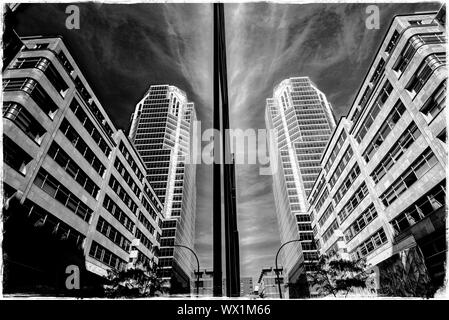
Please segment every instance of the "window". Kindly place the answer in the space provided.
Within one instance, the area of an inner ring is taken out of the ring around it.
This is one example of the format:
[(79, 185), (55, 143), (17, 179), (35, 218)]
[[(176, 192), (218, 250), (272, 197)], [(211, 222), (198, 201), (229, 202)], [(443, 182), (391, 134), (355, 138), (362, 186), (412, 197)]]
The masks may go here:
[(40, 109), (52, 119), (53, 119), (58, 109), (58, 107), (55, 103), (37, 81), (31, 78), (16, 78), (12, 79), (3, 79), (3, 89), (5, 92), (10, 91), (22, 91), (30, 95), (34, 102), (38, 105)]
[(342, 209), (338, 214), (338, 216), (340, 223), (344, 223), (343, 222), (355, 209), (362, 201), (366, 196), (368, 194), (368, 190), (364, 181), (363, 183), (355, 192)]
[(329, 205), (323, 213), (318, 222), (320, 226), (321, 227), (322, 227), (329, 217), (333, 212), (334, 208), (331, 202)]
[(52, 63), (48, 58), (42, 57), (26, 57), (24, 58), (18, 58), (11, 64), (10, 69), (18, 69), (35, 68), (41, 70), (60, 95), (64, 97), (69, 87), (68, 86), (61, 76)]
[(380, 198), (384, 205), (387, 207), (393, 203), (398, 197), (418, 180), (429, 170), (438, 163), (438, 161), (433, 153), (430, 148), (427, 148), (413, 163), (408, 169), (404, 171), (398, 179), (382, 194)]
[(129, 195), (114, 176), (112, 174), (109, 180), (109, 186), (119, 197), (128, 208), (135, 214), (137, 214), (137, 205), (132, 199)]
[(91, 247), (88, 255), (110, 267), (115, 269), (120, 270), (124, 269), (126, 265), (126, 262), (122, 259), (117, 256), (110, 251), (94, 241), (92, 241)]
[(105, 167), (98, 158), (95, 154), (90, 148), (83, 140), (76, 130), (74, 129), (66, 119), (64, 119), (61, 124), (59, 129), (66, 137), (70, 142), (78, 151), (93, 168), (97, 171), (100, 176), (104, 176), (103, 175), (105, 171)]
[(155, 229), (153, 225), (150, 222), (145, 216), (142, 212), (139, 212), (139, 214), (138, 219), (147, 230), (152, 234), (154, 234)]
[(406, 45), (402, 51), (398, 59), (392, 69), (399, 73), (403, 73), (409, 64), (417, 50), (423, 45), (432, 44), (445, 43), (446, 39), (442, 33), (430, 33), (426, 34), (417, 34), (412, 36), (408, 41)]
[(104, 198), (103, 205), (104, 208), (118, 221), (128, 230), (133, 233), (135, 224), (134, 223), (112, 199), (106, 194)]
[(43, 50), (48, 48), (49, 43), (28, 43), (23, 49), (24, 51), (28, 51)]
[(381, 229), (376, 232), (372, 235), (364, 242), (353, 251), (351, 255), (354, 260), (358, 260), (361, 259), (366, 256), (372, 252), (376, 249), (380, 247), (387, 242), (387, 237), (382, 227)]
[(380, 91), (378, 96), (374, 102), (372, 106), (357, 132), (355, 136), (359, 144), (361, 142), (373, 123), (380, 111), (384, 104), (387, 100), (391, 93), (393, 89), (391, 83), (387, 80), (384, 85)]
[(72, 193), (63, 185), (58, 180), (48, 173), (45, 169), (41, 168), (38, 173), (34, 181), (35, 185), (40, 188), (50, 196), (57, 200), (74, 213), (82, 219), (87, 222), (89, 222), (93, 211), (82, 201)]
[(77, 101), (74, 98), (70, 105), (70, 109), (75, 115), (86, 130), (93, 139), (98, 146), (108, 158), (111, 152), (111, 149), (104, 139), (100, 133), (95, 127), (92, 121), (91, 122), (86, 113)]
[(86, 104), (94, 116), (98, 123), (103, 129), (108, 136), (112, 139), (113, 131), (112, 129), (103, 115), (99, 107), (98, 107), (89, 93), (82, 80), (77, 76), (74, 80), (75, 87)]
[(359, 175), (360, 173), (360, 169), (357, 163), (355, 163), (355, 164), (344, 181), (343, 181), (341, 185), (336, 192), (334, 196), (335, 205), (337, 205), (344, 196), (349, 189), (353, 184), (356, 179)]
[(28, 163), (32, 160), (32, 157), (27, 153), (18, 145), (11, 139), (7, 136), (3, 135), (3, 154), (4, 162), (12, 168), (21, 174), (25, 176), (27, 172), (27, 168), (26, 167)]
[(56, 142), (53, 142), (49, 149), (48, 154), (57, 163), (80, 185), (94, 198), (96, 198), (99, 192), (99, 188), (94, 182), (76, 163)]
[(389, 134), (393, 129), (404, 113), (405, 111), (405, 107), (400, 99), (399, 99), (395, 105), (392, 109), (384, 122), (378, 131), (368, 145), (363, 154), (363, 156), (366, 162), (369, 162), (382, 144), (386, 139)]
[(428, 123), (430, 122), (437, 116), (440, 111), (444, 109), (446, 100), (446, 80), (444, 80), (437, 88), (423, 106), (420, 111), (422, 112)]
[(446, 201), (446, 197), (445, 182), (444, 180), (429, 191), (410, 206), (402, 212), (394, 219), (390, 223), (393, 227), (395, 231), (396, 236), (407, 229), (434, 212), (439, 209), (445, 207)]
[(331, 189), (332, 189), (337, 181), (341, 175), (346, 166), (352, 157), (353, 153), (353, 151), (350, 144), (344, 153), (334, 172), (329, 180), (329, 182)]
[(418, 94), (432, 74), (436, 69), (446, 64), (446, 53), (436, 53), (428, 56), (425, 59), (421, 64), (407, 85), (406, 90), (413, 94)]
[(351, 225), (344, 231), (344, 235), (347, 242), (351, 240), (362, 230), (372, 221), (378, 216), (377, 212), (373, 204), (370, 204), (367, 209), (363, 211), (361, 215), (359, 215)]
[(392, 53), (398, 42), (400, 38), (400, 35), (398, 31), (396, 30), (395, 30), (386, 48), (385, 52), (389, 55)]
[(410, 125), (399, 138), (397, 142), (393, 146), (386, 154), (379, 164), (373, 171), (370, 175), (373, 179), (376, 184), (383, 178), (388, 171), (400, 158), (412, 144), (421, 134), (421, 133), (413, 121)]
[(115, 244), (128, 253), (131, 245), (131, 242), (125, 237), (116, 229), (102, 217), (100, 216), (97, 223), (96, 230), (98, 231), (105, 236)]
[(345, 130), (343, 130), (340, 135), (331, 153), (331, 154), (324, 167), (327, 173), (329, 170), (338, 154), (341, 148), (345, 141), (347, 136)]
[(320, 198), (317, 202), (317, 203), (315, 207), (317, 212), (320, 210), (322, 205), (323, 205), (327, 198), (329, 194), (328, 188), (326, 186)]
[(141, 191), (139, 187), (123, 164), (119, 159), (117, 155), (114, 162), (114, 166), (119, 174), (120, 174), (130, 188), (135, 194), (139, 199), (141, 195)]
[(324, 243), (327, 242), (330, 237), (334, 234), (335, 230), (337, 230), (339, 227), (339, 223), (338, 225), (337, 219), (334, 219), (334, 220), (328, 228), (323, 234), (323, 241)]
[(153, 244), (149, 238), (147, 238), (139, 228), (136, 228), (135, 235), (135, 237), (139, 239), (144, 246), (149, 250), (151, 251), (153, 247)]
[(18, 127), (29, 137), (39, 145), (42, 141), (43, 136), (46, 132), (46, 131), (23, 106), (17, 103), (13, 102), (5, 102), (3, 108), (3, 117), (12, 121)]

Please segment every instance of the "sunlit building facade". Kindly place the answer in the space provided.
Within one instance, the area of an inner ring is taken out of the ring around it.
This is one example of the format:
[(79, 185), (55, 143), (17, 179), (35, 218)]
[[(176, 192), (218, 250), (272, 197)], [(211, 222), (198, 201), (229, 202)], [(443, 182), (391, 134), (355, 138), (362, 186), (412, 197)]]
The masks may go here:
[(376, 271), (378, 292), (387, 295), (421, 295), (426, 290), (434, 290), (442, 285), (445, 273), (446, 249), (446, 180), (447, 154), (445, 101), (447, 85), (445, 11), (397, 16), (393, 20), (347, 115), (341, 119), (321, 160), (323, 169), (318, 178), (309, 197), (313, 230), (320, 253), (356, 260), (363, 259)]
[(303, 241), (292, 243), (283, 248), (282, 254), (285, 271), (291, 280), (298, 271), (302, 265), (308, 271), (317, 257), (309, 215), (307, 210), (309, 206), (307, 198), (320, 171), (320, 159), (335, 126), (335, 122), (331, 106), (324, 95), (308, 77), (297, 77), (284, 80), (273, 90), (273, 98), (267, 99), (266, 114), (266, 123), (267, 129), (276, 129), (277, 136), (271, 132), (270, 140), (271, 148), (270, 161), (277, 164), (278, 171), (273, 172), (273, 189), (277, 216), (282, 244), (299, 238)]
[[(27, 292), (31, 292), (41, 280), (49, 287), (58, 285), (57, 277), (63, 279), (67, 265), (74, 264), (89, 274), (105, 277), (112, 268), (117, 270), (138, 265), (151, 269), (158, 263), (162, 221), (162, 205), (145, 176), (145, 165), (123, 131), (116, 129), (82, 74), (61, 38), (25, 37), (20, 39), (24, 44), (3, 72), (3, 189), (5, 199), (10, 199), (5, 209), (4, 233), (4, 246), (10, 279), (19, 279), (8, 287), (11, 291), (26, 289), (27, 281), (31, 281)], [(87, 284), (83, 274), (82, 283)]]
[(179, 247), (173, 247), (174, 243), (194, 249), (196, 197), (196, 166), (192, 163), (193, 155), (193, 126), (196, 119), (196, 115), (193, 103), (188, 101), (186, 94), (175, 86), (165, 85), (152, 85), (137, 105), (133, 114), (129, 136), (141, 156), (146, 167), (146, 175), (157, 195), (163, 204), (163, 212), (164, 218), (159, 265), (163, 277), (170, 285), (171, 292), (176, 293), (190, 292), (194, 285), (194, 281), (191, 281), (194, 269), (194, 257), (187, 249)]

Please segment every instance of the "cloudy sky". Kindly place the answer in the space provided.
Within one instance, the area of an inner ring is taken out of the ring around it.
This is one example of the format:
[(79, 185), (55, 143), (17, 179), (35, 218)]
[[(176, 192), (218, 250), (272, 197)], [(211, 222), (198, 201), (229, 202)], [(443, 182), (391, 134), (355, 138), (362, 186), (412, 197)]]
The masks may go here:
[[(80, 4), (80, 30), (65, 29), (65, 4), (24, 5), (17, 13), (16, 29), (19, 35), (62, 35), (71, 52), (100, 101), (118, 128), (127, 129), (130, 115), (136, 103), (151, 84), (172, 84), (184, 90), (195, 105), (203, 130), (210, 127), (212, 122), (212, 4), (136, 4), (130, 5)], [(229, 94), (231, 113), (231, 128), (264, 128), (265, 99), (271, 96), (273, 87), (283, 79), (294, 76), (309, 76), (326, 95), (333, 106), (336, 120), (345, 115), (390, 22), (394, 15), (418, 11), (435, 10), (440, 6), (436, 3), (380, 4), (380, 30), (368, 30), (365, 26), (367, 4), (292, 4), (253, 3), (251, 4), (225, 4)], [(274, 255), (280, 243), (275, 215), (270, 176), (260, 176), (258, 165), (238, 165), (237, 170), (237, 181), (241, 271), (242, 276), (258, 277), (261, 267), (273, 265)], [(212, 235), (211, 231), (212, 213), (212, 167), (200, 164), (197, 171), (197, 201), (196, 246), (202, 267), (212, 268)]]

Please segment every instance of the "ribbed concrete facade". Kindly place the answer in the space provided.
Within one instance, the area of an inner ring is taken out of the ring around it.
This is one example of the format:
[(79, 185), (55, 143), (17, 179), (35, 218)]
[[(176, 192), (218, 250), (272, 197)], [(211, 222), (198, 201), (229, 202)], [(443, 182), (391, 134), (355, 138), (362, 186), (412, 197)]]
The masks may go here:
[(399, 275), (388, 278), (382, 270), (394, 272), (391, 266), (412, 256), (421, 257), (419, 261), (413, 261), (414, 268), (404, 265), (404, 270), (414, 270), (415, 274), (410, 273), (410, 279), (425, 283), (426, 275), (416, 276), (416, 270), (427, 270), (433, 284), (438, 285), (442, 280), (446, 253), (445, 224), (446, 172), (447, 158), (445, 100), (447, 71), (446, 64), (446, 39), (445, 26), (436, 18), (436, 12), (395, 17), (357, 94), (348, 115), (341, 119), (321, 160), (323, 168), (309, 198), (314, 234), (321, 253), (355, 259), (365, 258), (370, 266), (378, 266), (380, 293), (395, 294), (394, 289), (402, 280)]
[(5, 197), (13, 195), (16, 191), (20, 191), (20, 205), (15, 209), (26, 217), (32, 226), (48, 230), (57, 237), (65, 239), (84, 253), (86, 269), (101, 276), (106, 276), (108, 269), (142, 264), (152, 268), (158, 261), (162, 220), (162, 205), (145, 177), (145, 165), (122, 131), (116, 129), (82, 74), (61, 38), (32, 37), (22, 39), (24, 46), (3, 73), (3, 146), (4, 154), (3, 177)]
[(186, 248), (172, 247), (174, 243), (194, 249), (196, 198), (196, 166), (192, 162), (193, 142), (192, 134), (196, 115), (193, 103), (188, 101), (185, 93), (174, 86), (164, 85), (152, 85), (136, 107), (132, 119), (130, 137), (143, 160), (145, 164), (147, 177), (154, 189), (163, 204), (163, 214), (166, 220), (163, 226), (160, 267), (163, 271), (163, 279), (170, 280), (172, 292), (188, 292), (193, 284), (189, 282), (194, 270), (194, 257)]

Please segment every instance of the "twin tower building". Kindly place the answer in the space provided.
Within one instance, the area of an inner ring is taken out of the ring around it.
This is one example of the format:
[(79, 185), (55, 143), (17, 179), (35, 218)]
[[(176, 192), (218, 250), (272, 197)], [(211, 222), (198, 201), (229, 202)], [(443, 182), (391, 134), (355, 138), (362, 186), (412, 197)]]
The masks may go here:
[[(194, 256), (179, 244), (194, 249), (196, 202), (196, 166), (185, 159), (192, 159), (193, 125), (196, 118), (194, 104), (188, 101), (185, 93), (174, 86), (153, 84), (136, 105), (128, 134), (116, 128), (84, 77), (61, 38), (31, 37), (20, 38), (9, 32), (5, 43), (12, 45), (5, 51), (3, 75), (3, 167), (5, 292), (67, 290), (63, 276), (69, 266), (76, 266), (81, 272), (81, 287), (88, 292), (103, 282), (108, 270), (132, 267), (155, 268), (166, 282), (172, 293), (189, 293), (194, 286)], [(265, 115), (267, 129), (277, 129), (277, 135), (269, 137), (272, 147), (271, 160), (280, 169), (273, 173), (273, 191), (280, 236), (282, 244), (294, 240), (283, 248), (280, 261), (289, 284), (289, 297), (311, 296), (315, 292), (307, 285), (307, 275), (322, 254), (356, 260), (365, 259), (377, 276), (377, 291), (382, 294), (415, 294), (424, 288), (437, 287), (443, 283), (446, 246), (445, 227), (446, 172), (447, 156), (445, 103), (447, 70), (444, 8), (438, 12), (411, 14), (394, 18), (346, 115), (336, 123), (331, 106), (326, 97), (308, 77), (287, 78), (274, 88), (273, 97), (267, 100)]]

